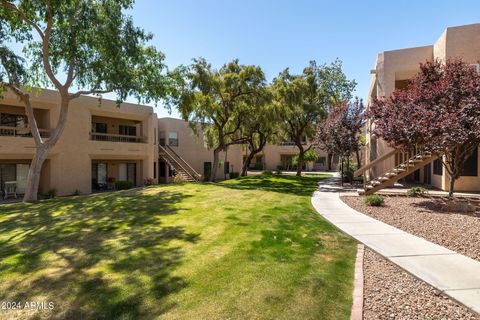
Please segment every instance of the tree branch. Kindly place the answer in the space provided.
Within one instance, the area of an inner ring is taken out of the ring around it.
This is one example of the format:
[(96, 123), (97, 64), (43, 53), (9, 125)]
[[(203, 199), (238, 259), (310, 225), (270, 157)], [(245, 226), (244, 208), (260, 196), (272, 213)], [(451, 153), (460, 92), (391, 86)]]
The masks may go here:
[(95, 94), (102, 94), (109, 93), (113, 91), (112, 89), (101, 90), (97, 89), (92, 89), (90, 90), (81, 90), (69, 95), (69, 99), (72, 100), (82, 95)]
[(10, 9), (14, 11), (19, 15), (22, 20), (34, 28), (37, 32), (41, 38), (43, 40), (45, 36), (39, 25), (34, 22), (25, 15), (25, 13), (20, 10), (16, 5), (5, 0), (1, 0), (0, 5), (6, 9)]
[(43, 38), (43, 42), (42, 49), (43, 56), (42, 57), (45, 70), (50, 80), (59, 91), (63, 91), (65, 89), (56, 77), (52, 69), (49, 59), (49, 48), (52, 28), (53, 22), (53, 14), (51, 6), (47, 0), (47, 9), (48, 13), (47, 20), (47, 25), (45, 30), (45, 34)]
[(12, 90), (20, 99), (24, 103), (29, 127), (35, 142), (36, 146), (42, 145), (43, 143), (34, 114), (33, 108), (31, 104), (29, 94), (25, 92), (18, 87), (12, 84), (6, 84), (6, 86)]

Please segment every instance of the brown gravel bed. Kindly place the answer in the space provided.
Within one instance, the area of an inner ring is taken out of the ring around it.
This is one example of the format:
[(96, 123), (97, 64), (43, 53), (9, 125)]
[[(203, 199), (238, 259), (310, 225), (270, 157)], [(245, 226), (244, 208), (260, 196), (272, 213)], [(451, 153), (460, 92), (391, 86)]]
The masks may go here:
[(356, 210), (393, 226), (467, 256), (480, 261), (480, 220), (479, 211), (475, 214), (467, 214), (447, 212), (440, 211), (441, 203), (441, 199), (433, 197), (418, 198), (399, 196), (385, 196), (385, 204), (381, 207), (377, 207), (367, 206), (363, 201), (363, 197), (346, 197), (341, 197), (344, 202)]
[(445, 296), (441, 294), (435, 289), (422, 281), (409, 274), (377, 254), (370, 250), (366, 249), (364, 259), (364, 307), (363, 314), (365, 320), (376, 319), (443, 319), (461, 320), (480, 319), (477, 315)]

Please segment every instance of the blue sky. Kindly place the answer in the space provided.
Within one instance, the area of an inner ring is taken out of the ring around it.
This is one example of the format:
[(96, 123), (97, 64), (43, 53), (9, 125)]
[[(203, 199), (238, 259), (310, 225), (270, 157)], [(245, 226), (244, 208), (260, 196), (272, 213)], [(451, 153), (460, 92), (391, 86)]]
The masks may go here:
[[(137, 25), (154, 34), (153, 45), (166, 54), (166, 64), (172, 69), (181, 64), (189, 64), (194, 57), (204, 57), (216, 67), (238, 57), (242, 63), (261, 65), (269, 81), (287, 66), (294, 72), (299, 72), (313, 59), (320, 63), (329, 63), (338, 58), (343, 61), (344, 71), (349, 78), (358, 81), (356, 95), (362, 98), (366, 97), (370, 79), (370, 70), (373, 66), (378, 52), (389, 50), (432, 44), (440, 35), (446, 27), (480, 22), (480, 0), (416, 0), (393, 1), (363, 0), (312, 1), (302, 0), (243, 0), (231, 1), (225, 0), (138, 0), (131, 12)], [(161, 116), (169, 116), (164, 107), (157, 107), (156, 112)], [(179, 117), (174, 111), (171, 116)]]
[[(172, 1), (138, 0), (132, 12), (136, 24), (155, 34), (153, 44), (166, 54), (166, 61), (169, 67), (190, 63), (193, 57), (204, 57), (217, 67), (234, 58), (239, 58), (242, 63), (260, 65), (270, 80), (286, 67), (298, 73), (311, 59), (328, 63), (338, 57), (343, 61), (345, 74), (358, 82), (356, 94), (362, 98), (367, 95), (370, 78), (369, 70), (373, 67), (378, 52), (388, 50), (432, 44), (440, 35), (446, 27), (480, 22), (480, 1), (463, 0), (459, 1), (436, 0), (408, 1), (336, 1), (278, 0), (274, 1), (260, 0), (225, 1), (176, 0)], [(159, 107), (156, 112), (163, 117), (169, 114)]]

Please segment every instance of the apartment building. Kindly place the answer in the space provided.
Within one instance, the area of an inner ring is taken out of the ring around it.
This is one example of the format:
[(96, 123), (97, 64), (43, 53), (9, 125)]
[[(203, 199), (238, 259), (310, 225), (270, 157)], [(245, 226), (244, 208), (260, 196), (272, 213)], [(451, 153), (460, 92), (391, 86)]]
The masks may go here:
[[(468, 25), (448, 28), (444, 31), (434, 44), (420, 47), (386, 51), (379, 53), (373, 70), (371, 70), (371, 82), (368, 95), (368, 106), (374, 98), (389, 96), (394, 90), (405, 88), (408, 84), (408, 80), (414, 76), (419, 70), (419, 64), (437, 59), (444, 61), (449, 58), (461, 58), (479, 70), (480, 52), (480, 24)], [(365, 157), (366, 165), (358, 174), (366, 173), (371, 184), (365, 187), (371, 192), (393, 184), (401, 176), (405, 179), (426, 184), (444, 190), (448, 190), (448, 174), (442, 169), (441, 160), (434, 160), (426, 155), (405, 154), (398, 152), (389, 147), (385, 141), (377, 140), (371, 133), (373, 124), (369, 123), (367, 127), (367, 151)], [(470, 157), (465, 166), (463, 176), (456, 181), (456, 191), (480, 191), (480, 178), (478, 170), (480, 158), (477, 151)], [(416, 166), (399, 167), (409, 160)], [(419, 156), (415, 159), (410, 159), (411, 156)]]
[[(287, 141), (276, 144), (267, 144), (261, 152), (253, 158), (250, 164), (250, 170), (270, 170), (295, 171), (297, 167), (293, 160), (299, 151), (297, 146), (292, 142)], [(318, 160), (314, 161), (305, 162), (303, 169), (307, 171), (328, 171), (327, 153), (322, 150), (316, 149), (319, 156)], [(243, 159), (247, 158), (247, 149), (244, 147), (243, 154)], [(305, 148), (308, 148), (309, 144), (305, 138), (304, 143)], [(332, 168), (336, 168), (337, 159), (336, 157)]]
[[(173, 178), (173, 173), (176, 171), (184, 176), (187, 180), (202, 179), (211, 175), (213, 171), (213, 150), (208, 150), (205, 146), (204, 139), (199, 125), (193, 130), (188, 122), (180, 119), (166, 117), (158, 119), (158, 129), (160, 156), (159, 161), (159, 182), (170, 182)], [(229, 147), (226, 152), (220, 152), (219, 159), (219, 165), (216, 169), (216, 179), (221, 180), (228, 179), (231, 172), (240, 172), (242, 167), (241, 145), (234, 145)]]
[[(206, 149), (200, 126), (193, 130), (187, 121), (167, 117), (158, 119), (152, 107), (126, 103), (117, 106), (115, 101), (87, 96), (82, 96), (71, 102), (66, 127), (60, 139), (50, 153), (42, 168), (39, 192), (43, 194), (54, 188), (58, 195), (69, 195), (79, 192), (83, 194), (99, 191), (114, 189), (117, 181), (131, 181), (134, 186), (143, 186), (145, 182), (158, 183), (173, 182), (175, 174), (187, 181), (197, 181), (210, 176), (215, 169), (218, 180), (228, 179), (231, 172), (241, 172), (245, 148), (240, 145), (230, 146), (226, 152), (221, 152), (218, 168), (213, 168), (213, 150)], [(24, 107), (14, 94), (7, 92), (0, 102), (0, 195), (2, 195), (6, 184), (15, 184), (17, 194), (23, 194), (30, 163), (35, 153), (35, 145), (29, 129)], [(295, 170), (292, 159), (298, 152), (298, 148), (291, 143), (286, 142), (278, 145), (267, 145), (262, 153), (253, 160), (251, 169), (267, 170)], [(32, 93), (32, 103), (42, 137), (48, 138), (59, 115), (59, 100), (58, 93), (52, 90), (42, 89), (36, 94)], [(322, 155), (316, 163), (310, 162), (305, 165), (306, 170), (327, 170), (326, 154)]]
[[(141, 186), (146, 178), (156, 179), (156, 167), (158, 160), (158, 151), (156, 137), (158, 122), (152, 107), (123, 103), (119, 108), (114, 101), (106, 100), (100, 101), (93, 97), (83, 96), (71, 102), (68, 117), (68, 121), (62, 136), (50, 153), (42, 168), (39, 192), (45, 193), (54, 187), (59, 195), (69, 195), (77, 191), (84, 194), (97, 190), (112, 188), (115, 181), (124, 180), (130, 181), (136, 186)], [(14, 94), (7, 92), (0, 104), (0, 187), (4, 188), (5, 182), (16, 181), (17, 193), (22, 194), (24, 190), (29, 166), (35, 152), (35, 145), (29, 129), (24, 107)], [(42, 136), (47, 138), (58, 118), (59, 112), (59, 99), (57, 91), (41, 90), (39, 94), (31, 98), (35, 113)]]

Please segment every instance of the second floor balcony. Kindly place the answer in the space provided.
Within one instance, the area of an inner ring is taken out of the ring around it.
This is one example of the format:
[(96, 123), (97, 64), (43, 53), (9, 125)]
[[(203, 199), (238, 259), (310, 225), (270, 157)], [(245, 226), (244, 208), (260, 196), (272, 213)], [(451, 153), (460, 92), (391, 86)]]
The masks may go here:
[(115, 142), (138, 143), (147, 143), (147, 136), (142, 135), (144, 127), (141, 121), (125, 119), (97, 116), (92, 116), (91, 130), (90, 135), (90, 140), (99, 141)]
[[(32, 137), (32, 133), (30, 128), (28, 127), (3, 126), (0, 126), (0, 136), (21, 137)], [(43, 138), (47, 138), (50, 137), (51, 131), (52, 130), (44, 129), (39, 129), (40, 136)]]
[[(0, 105), (0, 136), (17, 137), (32, 137), (32, 132), (24, 108), (22, 107), (6, 105)], [(34, 114), (41, 137), (46, 138), (50, 137), (51, 130), (49, 129), (49, 110), (39, 109), (34, 108)]]
[(100, 141), (121, 142), (140, 143), (146, 143), (147, 141), (147, 137), (143, 136), (132, 135), (112, 134), (95, 132), (91, 132), (90, 134), (90, 138), (91, 140)]

